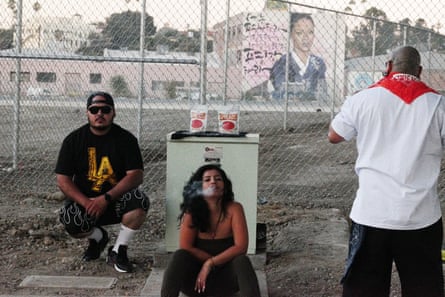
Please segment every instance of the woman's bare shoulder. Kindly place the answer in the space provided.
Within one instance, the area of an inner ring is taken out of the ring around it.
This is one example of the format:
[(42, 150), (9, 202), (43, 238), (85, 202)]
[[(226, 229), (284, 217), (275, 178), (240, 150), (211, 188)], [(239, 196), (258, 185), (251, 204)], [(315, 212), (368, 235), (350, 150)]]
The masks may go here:
[(235, 201), (231, 201), (227, 206), (227, 211), (231, 213), (243, 212), (243, 205), (239, 202)]

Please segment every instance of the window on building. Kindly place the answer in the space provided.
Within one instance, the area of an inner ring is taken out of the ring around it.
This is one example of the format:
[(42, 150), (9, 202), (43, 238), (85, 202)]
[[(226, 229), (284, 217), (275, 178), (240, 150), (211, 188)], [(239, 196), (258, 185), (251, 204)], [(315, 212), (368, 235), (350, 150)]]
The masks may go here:
[(90, 73), (90, 75), (89, 80), (91, 84), (100, 84), (102, 81), (102, 77), (101, 73)]
[(152, 83), (152, 91), (159, 91), (164, 89), (164, 82), (162, 81), (153, 80)]
[(36, 81), (39, 82), (56, 82), (56, 73), (52, 72), (37, 72)]
[(185, 86), (185, 82), (183, 81), (172, 81), (168, 82), (168, 83), (172, 84), (177, 87), (183, 87)]
[[(21, 82), (29, 82), (30, 80), (30, 72), (21, 72), (20, 78)], [(15, 82), (16, 78), (16, 72), (10, 72), (10, 80), (11, 82)]]

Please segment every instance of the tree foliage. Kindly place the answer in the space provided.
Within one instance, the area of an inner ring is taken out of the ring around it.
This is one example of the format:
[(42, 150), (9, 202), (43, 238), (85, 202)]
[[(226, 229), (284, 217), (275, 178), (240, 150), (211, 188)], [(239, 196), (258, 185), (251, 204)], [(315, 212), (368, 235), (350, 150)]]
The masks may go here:
[(113, 91), (113, 94), (118, 97), (130, 97), (131, 95), (128, 85), (125, 79), (122, 75), (117, 75), (112, 77), (111, 76), (110, 85)]
[(16, 1), (14, 0), (8, 0), (8, 3), (7, 4), (9, 9), (13, 12), (14, 16), (16, 16), (17, 12), (17, 10)]
[(171, 51), (180, 51), (192, 53), (200, 52), (200, 33), (197, 31), (193, 31), (181, 32), (176, 29), (170, 28), (165, 27), (160, 29), (153, 37), (152, 42), (154, 50), (158, 45), (165, 46)]
[(78, 54), (86, 55), (91, 56), (99, 56), (103, 55), (103, 52), (105, 48), (109, 48), (111, 46), (109, 42), (103, 38), (101, 34), (97, 33), (90, 33), (88, 37), (88, 45), (83, 46), (79, 48), (76, 52)]
[[(421, 51), (433, 49), (437, 51), (442, 51), (445, 47), (445, 37), (432, 29), (428, 28), (426, 21), (422, 18), (417, 19), (414, 23), (407, 17), (396, 23), (388, 21), (385, 12), (374, 7), (372, 7), (365, 12), (363, 21), (352, 30), (346, 41), (348, 50), (347, 58), (353, 57), (368, 56), (372, 55), (373, 45), (375, 41), (375, 55), (381, 55), (386, 54), (394, 48), (401, 45), (408, 44), (416, 47)], [(374, 32), (374, 25), (375, 27), (375, 35)]]
[(347, 39), (347, 47), (349, 50), (349, 55), (353, 57), (356, 56), (368, 56), (372, 55), (374, 38), (373, 37), (375, 28), (375, 54), (377, 55), (384, 54), (397, 43), (395, 36), (396, 25), (394, 23), (388, 22), (387, 17), (385, 12), (374, 7), (371, 7), (365, 12), (363, 21), (351, 31), (352, 36)]
[(414, 26), (406, 28), (406, 38), (409, 43), (417, 48), (421, 51), (426, 51), (430, 49), (434, 49), (436, 51), (443, 51), (445, 48), (445, 37), (432, 29), (428, 28), (428, 25), (425, 19), (420, 18), (415, 21)]
[[(89, 44), (78, 49), (77, 53), (85, 55), (91, 55), (98, 56), (103, 55), (104, 48), (115, 49), (119, 49), (138, 50), (140, 46), (140, 34), (141, 16), (139, 12), (128, 11), (121, 13), (116, 13), (107, 18), (106, 23), (99, 23), (95, 25), (102, 31), (99, 33), (93, 33), (88, 36)], [(145, 13), (145, 44), (150, 44), (151, 37), (156, 31), (156, 27), (154, 26), (153, 17)]]
[[(140, 41), (140, 35), (141, 17), (140, 12), (127, 11), (113, 14), (108, 18), (104, 29), (102, 33), (104, 38), (110, 43), (112, 49), (126, 48), (132, 50), (139, 49)], [(147, 38), (156, 32), (156, 27), (154, 26), (153, 17), (145, 13), (145, 38)]]

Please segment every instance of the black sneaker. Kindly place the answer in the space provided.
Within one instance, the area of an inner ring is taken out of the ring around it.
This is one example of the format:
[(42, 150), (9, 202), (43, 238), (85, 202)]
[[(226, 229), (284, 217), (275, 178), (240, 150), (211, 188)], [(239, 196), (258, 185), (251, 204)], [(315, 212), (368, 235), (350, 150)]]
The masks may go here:
[(120, 245), (118, 249), (118, 253), (112, 250), (114, 246), (110, 246), (108, 250), (108, 254), (107, 261), (108, 264), (114, 266), (115, 270), (119, 272), (124, 272), (122, 273), (131, 272), (132, 270), (132, 265), (129, 260), (127, 254), (127, 246), (123, 245)]
[(82, 260), (85, 261), (89, 261), (94, 260), (99, 258), (101, 253), (105, 248), (109, 240), (108, 234), (107, 233), (103, 228), (99, 227), (98, 227), (102, 232), (103, 236), (101, 240), (98, 242), (97, 241), (93, 239), (89, 239), (89, 245), (85, 252), (84, 253)]

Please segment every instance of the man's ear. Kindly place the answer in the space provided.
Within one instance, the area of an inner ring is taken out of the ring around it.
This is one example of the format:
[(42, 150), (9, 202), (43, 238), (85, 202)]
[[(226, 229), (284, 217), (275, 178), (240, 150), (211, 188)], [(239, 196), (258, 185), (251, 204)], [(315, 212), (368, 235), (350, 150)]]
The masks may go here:
[(419, 68), (417, 76), (419, 79), (422, 72), (423, 68), (422, 66), (421, 66), (419, 66)]
[(386, 71), (382, 74), (385, 76), (389, 75), (390, 72), (391, 74), (393, 64), (392, 60), (390, 60), (386, 62)]

